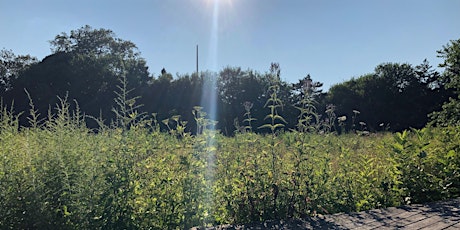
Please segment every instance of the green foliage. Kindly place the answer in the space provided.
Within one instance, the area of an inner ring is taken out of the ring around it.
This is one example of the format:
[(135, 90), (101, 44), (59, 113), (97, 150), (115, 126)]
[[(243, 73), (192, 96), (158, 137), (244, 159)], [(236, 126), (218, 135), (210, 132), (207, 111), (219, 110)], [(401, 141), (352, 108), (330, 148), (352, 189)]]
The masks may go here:
[(283, 128), (285, 124), (279, 123), (278, 122), (288, 123), (287, 122), (280, 114), (279, 116), (278, 109), (279, 109), (283, 107), (282, 101), (277, 97), (277, 94), (278, 86), (276, 85), (269, 87), (269, 91), (271, 92), (270, 97), (267, 101), (264, 107), (268, 107), (270, 109), (270, 113), (266, 116), (264, 120), (269, 120), (269, 123), (263, 125), (258, 128), (260, 129), (264, 128), (268, 128), (271, 130), (272, 134), (275, 134), (275, 130), (279, 128)]
[(451, 40), (450, 43), (445, 46), (441, 50), (437, 51), (438, 53), (438, 57), (444, 58), (444, 62), (439, 66), (446, 68), (444, 79), (446, 83), (446, 87), (449, 88), (455, 89), (457, 93), (460, 93), (460, 39), (456, 40)]
[(4, 93), (12, 88), (11, 82), (18, 78), (24, 71), (32, 65), (37, 62), (36, 58), (29, 55), (16, 55), (10, 50), (2, 49), (0, 52), (0, 93)]
[[(330, 132), (332, 128), (332, 124), (330, 120), (326, 121), (319, 120), (321, 115), (318, 112), (316, 107), (318, 103), (317, 98), (321, 92), (318, 88), (322, 86), (322, 83), (317, 82), (313, 82), (309, 74), (296, 85), (299, 89), (299, 100), (298, 105), (294, 107), (300, 111), (297, 123), (297, 130), (301, 132), (319, 132), (321, 128), (325, 129), (322, 131)], [(328, 107), (326, 112), (328, 119), (332, 118), (332, 122), (335, 118), (333, 106)]]
[[(112, 107), (119, 106), (112, 100), (118, 96), (114, 92), (118, 90), (117, 85), (121, 75), (127, 79), (127, 89), (135, 89), (135, 95), (142, 95), (141, 91), (148, 86), (149, 74), (145, 60), (142, 59), (134, 44), (116, 37), (112, 31), (103, 29), (96, 29), (86, 26), (76, 30), (72, 30), (70, 35), (63, 34), (59, 35), (51, 42), (53, 53), (39, 62), (34, 61), (26, 56), (19, 56), (9, 59), (9, 88), (2, 96), (7, 102), (15, 100), (15, 108), (22, 112), (29, 109), (29, 100), (24, 92), (26, 88), (34, 100), (35, 108), (38, 113), (46, 116), (49, 106), (59, 102), (55, 96), (68, 94), (69, 100), (77, 100), (82, 111), (87, 115), (98, 117), (102, 114), (107, 121), (106, 125), (110, 125), (110, 121), (118, 119), (112, 111)], [(20, 121), (22, 125), (27, 125), (27, 120), (23, 117)]]
[[(257, 118), (257, 120), (251, 120), (251, 126), (257, 127), (263, 124), (263, 119), (266, 113), (263, 109), (265, 103), (268, 96), (265, 91), (269, 86), (268, 77), (251, 70), (241, 70), (241, 68), (225, 67), (220, 73), (217, 81), (219, 105), (219, 124), (221, 130), (225, 131), (225, 134), (231, 135), (235, 128), (237, 132), (249, 128), (247, 125), (249, 121), (243, 121), (243, 127), (239, 127), (236, 121), (249, 118), (244, 113), (242, 118), (241, 107), (246, 105), (244, 103), (250, 103), (254, 106), (251, 112), (251, 118)], [(266, 130), (257, 130), (261, 132)]]
[(460, 125), (460, 97), (457, 99), (451, 98), (446, 102), (442, 105), (442, 110), (440, 111), (435, 111), (428, 115), (432, 120), (429, 124), (446, 127), (450, 126), (459, 127)]
[(425, 126), (429, 120), (427, 115), (433, 111), (440, 109), (442, 103), (446, 102), (453, 92), (444, 89), (445, 82), (439, 73), (433, 70), (426, 60), (419, 65), (415, 67), (408, 64), (390, 63), (386, 63), (378, 65), (373, 73), (367, 74), (362, 76), (331, 87), (328, 94), (328, 102), (337, 106), (337, 113), (352, 118), (354, 110), (362, 112), (355, 124), (351, 118), (345, 125), (348, 130), (356, 129), (355, 125), (361, 121), (365, 123), (369, 130), (380, 130), (380, 124), (389, 125), (391, 131), (401, 131), (410, 127), (421, 128)]
[[(273, 94), (267, 90), (276, 81), (278, 86), (276, 96), (284, 105), (282, 118), (289, 122), (285, 123), (277, 117), (277, 129), (296, 129), (323, 131), (332, 131), (337, 120), (326, 118), (326, 106), (331, 104), (336, 106), (336, 114), (353, 118), (352, 110), (363, 111), (356, 123), (349, 119), (342, 126), (347, 130), (358, 130), (357, 124), (363, 122), (370, 131), (381, 130), (382, 123), (392, 131), (401, 131), (410, 127), (423, 128), (429, 120), (427, 114), (438, 111), (431, 116), (434, 124), (443, 126), (457, 124), (458, 110), (458, 72), (459, 40), (453, 40), (437, 53), (445, 61), (439, 66), (446, 68), (442, 74), (432, 69), (427, 60), (416, 66), (404, 63), (384, 63), (377, 66), (373, 72), (331, 87), (328, 93), (320, 92), (321, 83), (309, 82), (315, 89), (307, 96), (304, 91), (305, 86), (311, 79), (309, 75), (293, 84), (280, 79), (280, 70), (278, 64), (273, 65), (273, 71), (261, 74), (250, 69), (244, 70), (238, 67), (226, 67), (218, 73), (205, 72), (173, 76), (163, 68), (159, 74), (151, 75), (145, 61), (134, 43), (120, 38), (111, 30), (101, 28), (97, 29), (87, 25), (67, 32), (62, 33), (51, 39), (50, 44), (52, 53), (39, 62), (28, 55), (16, 55), (6, 49), (0, 50), (0, 95), (9, 103), (14, 100), (16, 110), (26, 112), (29, 108), (29, 100), (24, 92), (25, 88), (34, 99), (35, 111), (45, 116), (50, 106), (59, 103), (55, 95), (68, 95), (70, 101), (77, 100), (82, 112), (93, 117), (102, 117), (106, 120), (87, 120), (88, 126), (95, 128), (102, 122), (107, 126), (112, 121), (120, 121), (111, 108), (119, 106), (113, 100), (116, 96), (118, 79), (122, 74), (128, 81), (128, 89), (133, 89), (133, 93), (142, 97), (135, 101), (142, 105), (146, 114), (157, 113), (158, 120), (163, 120), (179, 114), (183, 120), (191, 121), (195, 118), (189, 113), (193, 106), (201, 104), (211, 97), (205, 96), (210, 91), (203, 91), (203, 85), (211, 79), (215, 84), (218, 100), (215, 120), (219, 121), (216, 127), (226, 135), (232, 135), (235, 130), (235, 118), (242, 120), (248, 118), (241, 112), (241, 106), (247, 101), (253, 103), (254, 107), (251, 111), (251, 125), (255, 127), (263, 126), (266, 128), (253, 130), (259, 133), (272, 132), (273, 124), (265, 124), (266, 111), (262, 107)], [(28, 126), (28, 120), (24, 117), (20, 117), (20, 124)], [(193, 134), (196, 129), (195, 124), (188, 125)], [(42, 121), (42, 116), (36, 121)], [(245, 123), (243, 127), (249, 128)]]
[(198, 123), (202, 117), (199, 135), (189, 135), (180, 131), (185, 125), (178, 116), (171, 118), (171, 133), (160, 132), (156, 120), (132, 123), (127, 130), (123, 127), (102, 128), (95, 132), (87, 128), (81, 114), (77, 111), (72, 112), (64, 96), (43, 126), (20, 127), (14, 112), (2, 105), (0, 116), (0, 182), (2, 186), (0, 197), (0, 229), (103, 229), (183, 229), (195, 226), (206, 226), (223, 223), (239, 223), (275, 219), (296, 218), (323, 213), (349, 212), (398, 205), (408, 202), (417, 203), (460, 196), (460, 131), (455, 128), (428, 128), (392, 134), (385, 133), (366, 136), (304, 133), (295, 131), (266, 136), (250, 132), (238, 133), (233, 137), (225, 137), (208, 128), (213, 122), (207, 120), (199, 107), (195, 108)]
[(395, 162), (395, 165), (401, 175), (401, 188), (406, 201), (417, 203), (426, 202), (458, 196), (459, 192), (460, 175), (459, 171), (460, 167), (458, 154), (460, 149), (459, 140), (459, 132), (452, 127), (442, 129), (437, 129), (425, 128), (420, 130), (412, 129), (412, 132), (406, 131), (398, 133), (394, 136), (395, 141), (390, 145), (393, 149), (392, 156)]
[(455, 96), (450, 97), (442, 106), (442, 110), (433, 112), (430, 116), (433, 120), (432, 123), (441, 126), (460, 126), (460, 59), (460, 39), (458, 40), (453, 40), (447, 45), (442, 47), (444, 48), (438, 51), (438, 57), (444, 58), (444, 62), (438, 66), (445, 68), (443, 79), (446, 89), (451, 89), (457, 94), (456, 98)]
[(128, 82), (125, 73), (121, 73), (121, 76), (119, 76), (119, 83), (117, 86), (118, 91), (115, 91), (116, 96), (115, 101), (115, 107), (111, 109), (115, 114), (114, 126), (121, 127), (125, 130), (129, 128), (139, 122), (143, 120), (145, 114), (137, 112), (139, 111), (137, 110), (143, 106), (136, 104), (136, 100), (138, 100), (141, 96), (134, 97), (130, 97), (130, 93), (134, 90), (132, 89), (128, 89)]
[(253, 106), (253, 103), (247, 101), (243, 103), (243, 107), (244, 106), (246, 112), (244, 114), (245, 119), (242, 121), (246, 124), (245, 125), (243, 128), (244, 131), (247, 132), (252, 132), (252, 122), (258, 120), (251, 116), (251, 110)]
[(132, 57), (139, 54), (135, 51), (136, 47), (135, 44), (129, 41), (125, 41), (116, 37), (112, 30), (104, 29), (93, 29), (91, 26), (87, 25), (75, 30), (71, 30), (70, 35), (64, 32), (58, 35), (56, 35), (54, 39), (50, 41), (51, 48), (54, 54), (55, 53), (63, 52), (68, 53), (72, 52), (85, 55), (105, 56), (106, 55), (115, 55), (123, 59)]
[[(271, 63), (271, 84), (268, 89), (268, 93), (270, 94), (270, 98), (268, 98), (264, 106), (270, 108), (270, 113), (265, 116), (264, 120), (269, 120), (269, 123), (260, 126), (259, 129), (267, 128), (271, 130), (272, 135), (275, 135), (275, 130), (279, 129), (284, 127), (287, 122), (279, 113), (278, 110), (283, 108), (283, 104), (282, 100), (278, 96), (280, 89), (280, 84), (279, 75), (280, 73), (279, 64), (275, 63)], [(283, 123), (277, 123), (281, 121)]]

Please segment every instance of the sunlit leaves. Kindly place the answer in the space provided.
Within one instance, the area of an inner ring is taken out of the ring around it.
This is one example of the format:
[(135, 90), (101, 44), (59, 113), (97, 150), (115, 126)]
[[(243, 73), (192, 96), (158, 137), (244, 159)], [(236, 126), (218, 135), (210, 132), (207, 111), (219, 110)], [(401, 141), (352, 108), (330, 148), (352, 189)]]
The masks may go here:
[[(9, 208), (0, 209), (0, 228), (24, 229), (29, 228), (49, 229), (57, 227), (64, 229), (134, 228), (179, 229), (225, 223), (242, 223), (273, 219), (299, 218), (308, 215), (355, 211), (399, 205), (405, 202), (421, 202), (454, 197), (460, 195), (460, 132), (454, 128), (435, 128), (415, 129), (394, 134), (384, 133), (361, 136), (353, 134), (336, 135), (332, 133), (316, 134), (293, 131), (268, 135), (260, 135), (250, 132), (236, 133), (234, 137), (226, 137), (208, 128), (213, 123), (200, 113), (201, 107), (195, 107), (196, 122), (202, 122), (203, 128), (198, 135), (180, 135), (188, 124), (179, 116), (172, 116), (163, 122), (171, 127), (170, 132), (162, 132), (143, 123), (133, 123), (129, 128), (117, 127), (100, 129), (95, 132), (86, 128), (76, 113), (69, 111), (69, 104), (63, 97), (44, 127), (21, 128), (11, 110), (2, 106), (0, 116), (0, 184), (0, 206)], [(267, 124), (267, 128), (281, 128), (281, 123)], [(267, 119), (280, 119), (276, 114)]]

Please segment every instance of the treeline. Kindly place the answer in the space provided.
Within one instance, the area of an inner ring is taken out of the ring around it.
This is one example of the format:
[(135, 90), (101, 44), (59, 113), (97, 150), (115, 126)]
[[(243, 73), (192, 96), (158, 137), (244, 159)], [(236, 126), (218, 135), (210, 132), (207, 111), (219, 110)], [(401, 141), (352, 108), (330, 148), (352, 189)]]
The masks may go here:
[[(61, 33), (50, 42), (52, 54), (40, 61), (28, 55), (16, 55), (11, 51), (3, 49), (0, 55), (0, 92), (5, 104), (12, 103), (16, 112), (26, 112), (33, 108), (40, 115), (39, 119), (47, 119), (47, 114), (59, 101), (59, 97), (66, 97), (70, 100), (75, 100), (74, 106), (87, 115), (87, 124), (96, 127), (98, 121), (103, 121), (108, 125), (117, 118), (113, 110), (116, 106), (117, 92), (120, 86), (120, 80), (126, 80), (125, 90), (130, 97), (130, 105), (138, 112), (148, 116), (154, 114), (157, 119), (168, 124), (166, 119), (179, 115), (182, 121), (192, 121), (195, 115), (191, 113), (195, 106), (203, 106), (204, 111), (216, 110), (217, 128), (227, 135), (250, 128), (257, 132), (266, 132), (268, 129), (258, 129), (269, 121), (265, 119), (271, 108), (266, 104), (276, 92), (278, 115), (282, 117), (285, 130), (299, 128), (299, 120), (314, 127), (318, 127), (322, 124), (329, 124), (339, 131), (351, 130), (370, 131), (388, 130), (397, 131), (409, 128), (422, 128), (431, 120), (440, 125), (449, 125), (458, 123), (459, 106), (457, 98), (458, 90), (458, 49), (460, 40), (453, 41), (437, 53), (446, 60), (442, 67), (446, 67), (446, 71), (442, 74), (433, 69), (427, 60), (416, 66), (405, 63), (384, 63), (377, 66), (373, 72), (333, 86), (325, 93), (321, 88), (323, 84), (315, 80), (309, 75), (292, 84), (282, 80), (280, 65), (273, 62), (269, 71), (262, 73), (249, 69), (245, 71), (238, 67), (226, 67), (218, 73), (204, 72), (173, 76), (164, 69), (158, 77), (152, 75), (135, 44), (117, 37), (110, 29), (93, 29), (89, 25), (67, 33)], [(209, 108), (212, 100), (212, 89), (216, 92), (216, 108)], [(19, 118), (22, 125), (28, 125), (28, 114), (24, 114)], [(188, 131), (192, 132), (196, 129), (191, 122)], [(246, 126), (250, 115), (250, 127)], [(272, 85), (278, 86), (274, 91)]]

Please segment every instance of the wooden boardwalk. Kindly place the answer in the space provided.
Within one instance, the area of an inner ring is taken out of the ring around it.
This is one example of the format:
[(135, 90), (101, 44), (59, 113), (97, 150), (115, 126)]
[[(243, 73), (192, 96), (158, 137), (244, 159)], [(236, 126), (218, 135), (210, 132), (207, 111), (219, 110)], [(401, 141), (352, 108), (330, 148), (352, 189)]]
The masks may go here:
[(209, 229), (431, 229), (445, 229), (447, 230), (460, 229), (460, 198), (457, 199), (437, 202), (420, 205), (412, 205), (382, 209), (378, 209), (355, 213), (327, 215), (309, 218), (303, 220), (299, 219), (284, 221), (268, 221), (263, 223), (259, 223), (240, 225), (230, 225), (214, 227)]

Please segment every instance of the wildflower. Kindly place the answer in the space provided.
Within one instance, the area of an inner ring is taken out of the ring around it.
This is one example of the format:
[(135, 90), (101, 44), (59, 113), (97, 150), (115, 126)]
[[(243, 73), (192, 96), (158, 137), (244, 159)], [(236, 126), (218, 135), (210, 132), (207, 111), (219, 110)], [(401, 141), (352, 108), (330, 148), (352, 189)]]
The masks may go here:
[(363, 131), (361, 135), (365, 136), (369, 136), (370, 134), (370, 132), (368, 131)]
[(180, 115), (175, 115), (171, 117), (171, 119), (177, 122), (179, 121), (180, 117)]
[(343, 122), (346, 121), (347, 117), (345, 115), (337, 118), (339, 122)]
[(360, 111), (356, 110), (353, 110), (353, 112), (355, 115), (360, 114)]
[(198, 111), (200, 111), (204, 108), (200, 106), (195, 106), (194, 105), (193, 110)]

